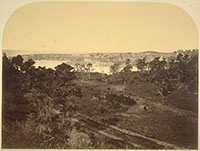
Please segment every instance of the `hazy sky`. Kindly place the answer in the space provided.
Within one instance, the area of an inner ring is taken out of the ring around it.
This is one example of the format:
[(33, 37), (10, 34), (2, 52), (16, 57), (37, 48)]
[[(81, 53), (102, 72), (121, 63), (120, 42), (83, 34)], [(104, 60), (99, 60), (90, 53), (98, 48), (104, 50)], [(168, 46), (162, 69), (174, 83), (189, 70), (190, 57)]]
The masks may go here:
[(4, 29), (3, 42), (3, 49), (16, 50), (23, 50), (19, 52), (32, 53), (68, 53), (75, 52), (73, 53), (98, 52), (127, 52), (152, 51), (158, 51), (165, 52), (174, 51), (180, 49), (187, 49), (198, 48), (198, 34), (196, 26), (189, 15), (183, 10), (173, 5), (158, 3), (146, 3), (127, 2), (125, 3), (115, 2), (40, 2), (38, 3), (33, 3), (20, 8), (10, 17)]

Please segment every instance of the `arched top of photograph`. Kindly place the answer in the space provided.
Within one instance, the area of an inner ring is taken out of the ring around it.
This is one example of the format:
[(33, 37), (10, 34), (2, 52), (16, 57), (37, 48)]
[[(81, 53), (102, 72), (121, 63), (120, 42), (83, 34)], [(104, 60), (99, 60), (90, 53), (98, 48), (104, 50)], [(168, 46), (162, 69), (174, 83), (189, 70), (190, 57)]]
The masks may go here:
[(3, 34), (2, 77), (2, 149), (144, 149), (183, 150), (198, 149), (198, 64), (199, 42), (197, 26), (190, 15), (184, 9), (172, 4), (153, 2), (74, 2), (54, 1), (48, 2), (44, 1), (29, 4), (19, 8), (10, 16), (5, 26)]
[(194, 49), (198, 48), (198, 30), (191, 16), (183, 9), (174, 5), (166, 3), (146, 2), (63, 2), (59, 2), (37, 2), (26, 5), (17, 9), (9, 18), (5, 26), (3, 36), (3, 50), (8, 50), (8, 53), (15, 53), (19, 50), (19, 53), (89, 53), (122, 52), (135, 52), (148, 51), (171, 52), (181, 49)]

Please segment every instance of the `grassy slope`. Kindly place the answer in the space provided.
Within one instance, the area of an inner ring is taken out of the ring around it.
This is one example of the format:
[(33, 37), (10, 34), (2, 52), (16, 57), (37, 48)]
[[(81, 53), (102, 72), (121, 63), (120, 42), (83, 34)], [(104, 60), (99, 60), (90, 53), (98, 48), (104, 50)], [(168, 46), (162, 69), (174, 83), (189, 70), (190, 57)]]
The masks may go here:
[[(91, 81), (79, 81), (78, 84), (82, 87), (83, 97), (80, 99), (82, 100), (74, 98), (76, 104), (80, 107), (81, 113), (88, 115), (93, 118), (100, 121), (106, 122), (109, 124), (135, 132), (160, 140), (168, 142), (182, 147), (195, 149), (197, 146), (197, 114), (194, 112), (182, 109), (177, 108), (173, 106), (167, 105), (163, 102), (172, 97), (163, 97), (157, 96), (153, 93), (156, 88), (154, 85), (140, 81), (140, 82), (131, 85), (121, 84), (108, 84), (103, 82)], [(130, 95), (133, 99), (137, 101), (137, 104), (133, 106), (123, 105), (122, 104), (114, 105), (105, 98), (105, 93), (113, 93), (117, 94)], [(143, 109), (144, 104), (148, 104), (149, 107), (147, 111)], [(179, 97), (175, 98), (178, 101)]]

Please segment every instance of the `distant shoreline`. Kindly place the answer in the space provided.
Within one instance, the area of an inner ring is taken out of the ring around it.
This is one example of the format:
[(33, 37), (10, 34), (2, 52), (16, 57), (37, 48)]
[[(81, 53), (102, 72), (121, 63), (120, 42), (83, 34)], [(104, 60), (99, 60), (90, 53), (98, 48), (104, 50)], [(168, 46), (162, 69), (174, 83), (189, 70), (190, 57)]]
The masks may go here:
[(86, 53), (82, 52), (78, 53), (68, 52), (62, 53), (64, 52), (56, 52), (44, 53), (37, 51), (35, 53), (31, 53), (27, 52), (24, 50), (4, 50), (1, 52), (6, 53), (7, 56), (23, 55), (68, 55), (73, 54), (71, 55), (90, 54), (141, 54), (145, 53), (146, 55), (146, 53), (157, 54), (171, 54), (175, 52), (175, 51), (164, 52), (156, 51), (144, 51), (138, 52), (140, 51), (132, 52), (129, 51), (125, 52), (113, 52), (115, 51), (111, 52), (113, 51), (109, 52), (84, 52)]

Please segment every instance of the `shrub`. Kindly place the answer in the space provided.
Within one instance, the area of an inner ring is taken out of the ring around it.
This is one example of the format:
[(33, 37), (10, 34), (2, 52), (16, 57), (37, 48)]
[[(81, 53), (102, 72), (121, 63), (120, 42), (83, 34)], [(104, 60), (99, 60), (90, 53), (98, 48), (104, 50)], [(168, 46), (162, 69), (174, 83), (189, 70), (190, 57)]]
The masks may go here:
[(132, 105), (136, 104), (136, 101), (132, 99), (129, 97), (127, 97), (123, 95), (119, 95), (119, 96), (115, 94), (107, 94), (106, 97), (108, 101), (112, 103), (113, 106), (116, 102), (126, 105)]
[(82, 132), (78, 132), (76, 129), (72, 129), (68, 135), (69, 135), (69, 139), (68, 144), (70, 148), (75, 149), (84, 149), (91, 148), (92, 142), (88, 135), (87, 134)]

